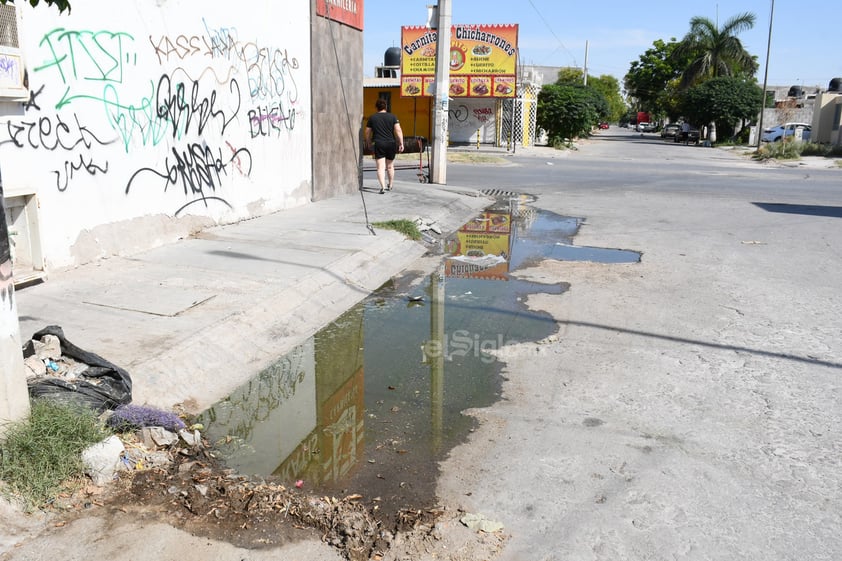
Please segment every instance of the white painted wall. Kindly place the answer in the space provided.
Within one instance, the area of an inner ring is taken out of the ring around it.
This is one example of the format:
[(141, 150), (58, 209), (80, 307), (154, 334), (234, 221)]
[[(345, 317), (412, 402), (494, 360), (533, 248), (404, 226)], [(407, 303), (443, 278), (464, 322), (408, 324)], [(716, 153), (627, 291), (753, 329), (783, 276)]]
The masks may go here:
[(449, 127), (450, 141), (460, 143), (467, 142), (476, 144), (478, 136), (481, 143), (494, 143), (496, 139), (496, 98), (456, 98), (451, 101), (449, 107)]
[(310, 2), (278, 2), (274, 0), (242, 0), (233, 4), (193, 0), (87, 0), (75, 3), (69, 16), (45, 5), (33, 9), (25, 2), (16, 3), (22, 22), (20, 33), (31, 98), (27, 103), (0, 103), (0, 167), (7, 196), (35, 191), (40, 204), (41, 241), (48, 269), (76, 265), (99, 257), (151, 247), (182, 236), (196, 224), (228, 223), (309, 202), (311, 194)]

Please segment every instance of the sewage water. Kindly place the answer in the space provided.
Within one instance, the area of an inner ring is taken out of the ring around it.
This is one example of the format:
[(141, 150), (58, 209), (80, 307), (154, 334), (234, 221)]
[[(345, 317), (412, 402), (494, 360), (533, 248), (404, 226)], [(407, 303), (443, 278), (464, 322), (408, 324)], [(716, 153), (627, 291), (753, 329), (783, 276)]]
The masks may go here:
[[(526, 205), (522, 197), (503, 198), (443, 242), (442, 264), (435, 273), (420, 278), (411, 274), (397, 277), (199, 417), (209, 437), (223, 455), (228, 466), (244, 474), (274, 476), (290, 484), (297, 481), (326, 494), (358, 493), (375, 502), (385, 517), (402, 509), (434, 506), (438, 462), (475, 427), (473, 418), (462, 413), (467, 409), (489, 406), (500, 397), (502, 383), (500, 355), (510, 352), (509, 343), (538, 341), (556, 332), (555, 322), (545, 313), (528, 310), (524, 300), (535, 292), (562, 294), (567, 284), (541, 284), (517, 279), (512, 273), (548, 258), (568, 260), (602, 260), (606, 262), (637, 262), (641, 256), (635, 252), (575, 247), (571, 242), (583, 220), (554, 214)], [(526, 352), (540, 352), (541, 346), (528, 346)]]

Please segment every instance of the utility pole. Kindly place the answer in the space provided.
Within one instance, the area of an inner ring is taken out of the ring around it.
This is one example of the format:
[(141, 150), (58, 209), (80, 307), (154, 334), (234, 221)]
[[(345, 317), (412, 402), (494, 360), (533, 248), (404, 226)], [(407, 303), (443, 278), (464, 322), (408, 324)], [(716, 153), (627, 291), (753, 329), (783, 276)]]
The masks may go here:
[(585, 50), (584, 62), (583, 75), (583, 85), (587, 87), (588, 77), (588, 42), (586, 39)]
[(431, 182), (437, 184), (446, 184), (447, 146), (449, 107), (449, 75), (451, 28), (451, 0), (439, 0), (437, 7), (437, 38), (436, 58), (435, 87), (433, 107), (434, 119), (432, 134)]
[(774, 13), (774, 0), (771, 0), (770, 17), (767, 44), (767, 48), (765, 66), (763, 88), (763, 92), (758, 127), (756, 134), (756, 147), (759, 151), (763, 130), (763, 125), (767, 94), (766, 88), (767, 88), (769, 60), (771, 46), (772, 28)]

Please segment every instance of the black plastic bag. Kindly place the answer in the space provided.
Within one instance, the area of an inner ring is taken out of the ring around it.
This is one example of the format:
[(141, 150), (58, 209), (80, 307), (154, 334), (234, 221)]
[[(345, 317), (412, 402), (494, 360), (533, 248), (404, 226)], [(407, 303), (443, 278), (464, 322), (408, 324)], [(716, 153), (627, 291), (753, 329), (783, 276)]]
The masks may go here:
[(62, 328), (55, 326), (48, 326), (34, 334), (31, 339), (24, 347), (25, 359), (35, 353), (32, 340), (39, 340), (46, 335), (53, 335), (59, 339), (62, 355), (69, 357), (78, 362), (86, 364), (88, 368), (82, 371), (74, 382), (57, 377), (37, 377), (27, 381), (30, 398), (44, 398), (63, 403), (82, 405), (101, 412), (131, 402), (132, 398), (132, 381), (127, 371), (115, 365), (96, 354), (79, 348), (65, 338)]

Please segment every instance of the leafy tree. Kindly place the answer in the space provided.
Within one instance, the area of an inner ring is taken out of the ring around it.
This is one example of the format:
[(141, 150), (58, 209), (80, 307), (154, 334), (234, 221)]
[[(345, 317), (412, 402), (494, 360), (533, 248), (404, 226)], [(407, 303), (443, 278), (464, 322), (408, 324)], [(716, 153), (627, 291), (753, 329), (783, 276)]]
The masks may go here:
[(537, 117), (537, 123), (540, 128), (547, 132), (550, 144), (554, 145), (576, 137), (588, 135), (594, 125), (608, 114), (608, 105), (603, 95), (591, 88), (578, 84), (553, 84), (543, 86), (538, 96)]
[(575, 67), (564, 67), (559, 70), (556, 82), (556, 84), (560, 84), (575, 85), (584, 83), (584, 74), (582, 69)]
[[(603, 96), (608, 105), (608, 112), (604, 117), (608, 120), (615, 122), (620, 120), (625, 113), (627, 108), (620, 92), (619, 83), (617, 79), (609, 75), (603, 75), (598, 77), (594, 76), (589, 76), (587, 82), (587, 87), (594, 89)], [(559, 70), (556, 85), (584, 85), (584, 73), (582, 69), (575, 67), (566, 67)]]
[(744, 78), (728, 77), (717, 77), (709, 80), (686, 91), (683, 106), (685, 116), (692, 122), (700, 125), (715, 122), (717, 130), (721, 137), (728, 138), (734, 136), (736, 125), (754, 119), (763, 98), (763, 90), (755, 81)]
[(587, 86), (595, 90), (601, 94), (607, 103), (608, 109), (606, 119), (612, 122), (616, 122), (620, 120), (627, 110), (626, 104), (621, 96), (619, 82), (615, 77), (608, 75), (602, 75), (598, 77), (592, 76), (588, 78), (588, 82)]
[(690, 20), (690, 30), (675, 49), (674, 55), (680, 59), (690, 59), (689, 63), (681, 74), (680, 88), (685, 89), (711, 78), (725, 76), (744, 76), (753, 77), (759, 67), (757, 61), (743, 46), (737, 35), (741, 32), (753, 28), (756, 18), (753, 13), (746, 12), (732, 17), (720, 27), (709, 19), (697, 16)]
[(653, 47), (649, 49), (636, 61), (632, 62), (629, 70), (624, 79), (625, 90), (632, 102), (634, 111), (645, 111), (660, 118), (666, 116), (678, 118), (679, 96), (677, 90), (678, 82), (682, 72), (689, 62), (687, 55), (679, 56), (675, 54), (679, 43), (673, 38), (668, 42), (659, 39), (653, 42)]
[[(70, 0), (43, 0), (46, 4), (50, 6), (54, 6), (58, 9), (60, 13), (65, 11), (66, 9), (69, 14), (71, 9)], [(27, 0), (30, 5), (34, 7), (38, 6), (40, 0)], [(14, 3), (14, 0), (0, 0), (0, 2), (4, 5), (11, 3)]]

